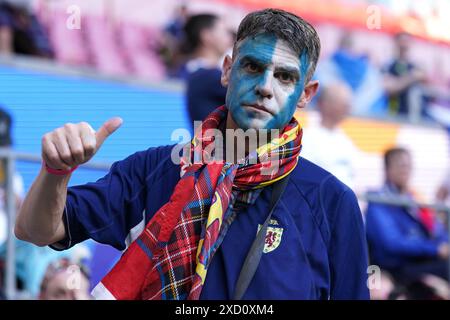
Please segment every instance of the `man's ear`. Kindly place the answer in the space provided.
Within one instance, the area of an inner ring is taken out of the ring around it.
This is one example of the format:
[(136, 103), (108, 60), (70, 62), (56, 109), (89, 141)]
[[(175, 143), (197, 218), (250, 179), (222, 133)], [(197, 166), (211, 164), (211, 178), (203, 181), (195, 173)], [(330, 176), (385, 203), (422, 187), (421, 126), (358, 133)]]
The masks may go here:
[(221, 84), (225, 87), (227, 87), (229, 82), (232, 64), (232, 59), (228, 54), (224, 59), (222, 67), (222, 69)]
[(318, 90), (319, 86), (319, 82), (316, 80), (308, 82), (308, 83), (305, 87), (303, 92), (297, 104), (297, 108), (304, 108), (313, 98), (316, 94)]

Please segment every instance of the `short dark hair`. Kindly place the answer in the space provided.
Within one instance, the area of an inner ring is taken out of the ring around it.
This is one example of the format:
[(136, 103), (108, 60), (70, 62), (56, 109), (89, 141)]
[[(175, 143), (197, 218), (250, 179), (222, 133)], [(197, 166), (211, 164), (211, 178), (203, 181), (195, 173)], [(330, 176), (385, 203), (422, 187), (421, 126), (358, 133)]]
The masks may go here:
[(185, 39), (185, 51), (190, 52), (190, 53), (195, 50), (200, 46), (201, 42), (201, 34), (203, 30), (207, 30), (213, 28), (215, 24), (219, 17), (213, 14), (198, 14), (189, 17), (184, 27)]
[(320, 40), (318, 35), (313, 26), (299, 16), (283, 10), (270, 8), (250, 13), (241, 21), (238, 29), (236, 43), (245, 39), (251, 37), (266, 33), (273, 34), (278, 38), (284, 40), (299, 56), (306, 52), (309, 63), (305, 83), (307, 83), (313, 76), (320, 53)]
[(410, 155), (410, 152), (406, 149), (402, 147), (393, 147), (395, 148), (391, 148), (385, 151), (384, 156), (384, 165), (386, 171), (394, 158), (401, 154), (406, 154)]

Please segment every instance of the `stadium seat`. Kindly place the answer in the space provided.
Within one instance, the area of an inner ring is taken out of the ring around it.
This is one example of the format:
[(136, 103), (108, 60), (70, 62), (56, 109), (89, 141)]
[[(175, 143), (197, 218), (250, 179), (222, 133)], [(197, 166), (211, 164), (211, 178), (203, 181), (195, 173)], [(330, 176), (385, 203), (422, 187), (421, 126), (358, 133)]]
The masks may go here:
[(165, 68), (160, 58), (157, 56), (156, 51), (161, 40), (161, 34), (159, 30), (130, 23), (123, 23), (117, 28), (121, 37), (121, 41), (123, 48), (123, 52), (130, 64), (133, 75), (144, 80), (153, 81), (158, 81), (164, 79), (166, 72)]
[(64, 11), (52, 11), (48, 20), (49, 37), (54, 50), (56, 59), (60, 62), (69, 64), (82, 65), (88, 64), (89, 60), (88, 52), (86, 49), (86, 45), (84, 40), (83, 29), (70, 29), (66, 27), (67, 15)]
[(85, 30), (87, 42), (91, 50), (94, 64), (98, 70), (108, 75), (121, 76), (129, 74), (129, 70), (125, 62), (126, 61), (119, 46), (113, 26), (105, 17), (97, 16), (86, 16), (84, 19), (84, 25), (83, 29)]

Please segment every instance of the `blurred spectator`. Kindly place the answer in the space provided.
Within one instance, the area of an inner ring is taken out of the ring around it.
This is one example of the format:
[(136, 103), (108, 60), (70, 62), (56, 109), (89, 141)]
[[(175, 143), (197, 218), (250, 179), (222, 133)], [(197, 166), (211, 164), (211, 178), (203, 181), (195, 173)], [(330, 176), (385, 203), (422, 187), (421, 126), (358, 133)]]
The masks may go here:
[(389, 113), (396, 115), (408, 116), (409, 112), (415, 112), (415, 117), (421, 116), (423, 109), (423, 98), (420, 92), (418, 85), (424, 82), (426, 78), (424, 71), (418, 68), (410, 59), (408, 55), (410, 50), (411, 36), (405, 33), (401, 33), (395, 36), (396, 56), (393, 61), (386, 67), (384, 79), (384, 83), (385, 89), (389, 97)]
[(12, 119), (9, 113), (0, 106), (0, 147), (9, 147), (12, 143), (11, 135)]
[(191, 55), (191, 59), (186, 63), (187, 97), (187, 107), (191, 125), (195, 121), (203, 121), (209, 113), (219, 106), (225, 104), (226, 88), (221, 85), (221, 64), (226, 53), (231, 49), (233, 41), (232, 36), (224, 21), (215, 15), (211, 14), (201, 14), (190, 17), (185, 26), (186, 42), (187, 48)]
[[(302, 156), (329, 171), (348, 186), (353, 187), (353, 178), (354, 164), (358, 152), (351, 140), (339, 126), (343, 120), (347, 117), (351, 109), (352, 97), (352, 90), (344, 83), (336, 83), (327, 85), (321, 89), (319, 97), (317, 99), (317, 107), (320, 114), (320, 124), (317, 126), (312, 126), (305, 129), (305, 137), (302, 149)], [(328, 146), (325, 148), (319, 148), (316, 146)]]
[[(396, 282), (390, 274), (382, 270), (381, 273), (378, 286), (374, 286), (370, 288), (370, 294), (371, 300), (449, 300), (449, 287), (446, 281), (441, 278), (428, 274), (417, 280), (411, 282), (406, 285), (401, 285)], [(369, 278), (369, 282), (373, 282), (378, 275), (372, 274)]]
[[(32, 244), (15, 239), (16, 257), (15, 265), (16, 269), (17, 287), (22, 292), (22, 297), (36, 297), (39, 292), (39, 287), (48, 264), (62, 257), (73, 257), (78, 256), (80, 260), (89, 258), (90, 253), (85, 245), (75, 247), (68, 252), (57, 252), (47, 247), (38, 247)], [(6, 162), (0, 159), (0, 285), (4, 284), (4, 270), (6, 254), (7, 226), (8, 219), (6, 209)], [(12, 143), (11, 135), (12, 119), (6, 110), (0, 108), (0, 147), (11, 147)], [(21, 175), (17, 172), (13, 178), (13, 188), (16, 200), (16, 213), (21, 204), (24, 194), (24, 183)]]
[[(422, 276), (418, 285), (419, 286), (421, 285), (425, 287), (424, 290), (420, 290), (420, 286), (417, 291), (410, 290), (414, 288), (409, 288), (411, 293), (410, 295), (412, 299), (443, 300), (450, 300), (450, 288), (448, 282), (439, 277), (429, 274)], [(413, 296), (414, 293), (417, 296)]]
[(40, 56), (43, 57), (52, 57), (52, 52), (51, 47), (47, 36), (41, 25), (37, 19), (29, 10), (26, 6), (21, 6), (6, 2), (2, 2), (0, 5), (0, 52), (7, 53), (13, 52), (19, 54)]
[(12, 19), (7, 9), (4, 4), (0, 3), (0, 54), (10, 54), (14, 51), (13, 48), (13, 24)]
[[(17, 288), (19, 291), (19, 296), (23, 298), (34, 298), (39, 295), (40, 285), (47, 269), (48, 265), (60, 259), (67, 259), (77, 261), (82, 261), (89, 265), (91, 253), (88, 247), (89, 244), (84, 244), (78, 245), (66, 252), (55, 251), (47, 247), (39, 247), (27, 242), (16, 240), (16, 260), (15, 264), (16, 270)], [(0, 246), (0, 259), (4, 258), (6, 254), (6, 246)]]
[[(1, 159), (0, 164), (0, 247), (5, 244), (8, 234), (7, 229), (7, 225), (8, 219), (6, 211), (6, 194), (5, 190), (6, 186), (6, 170), (5, 161)], [(13, 178), (13, 189), (15, 194), (16, 204), (16, 211), (20, 206), (21, 202), (25, 193), (24, 188), (23, 177), (19, 174), (17, 172)]]
[[(8, 234), (7, 229), (7, 223), (8, 219), (5, 206), (6, 200), (6, 162), (4, 159), (0, 159), (0, 247), (5, 243)], [(11, 117), (7, 111), (0, 106), (0, 147), (10, 147), (12, 143), (11, 134), (12, 121)], [(16, 173), (13, 178), (13, 189), (15, 194), (16, 202), (16, 209), (20, 206), (21, 201), (24, 194), (24, 185), (23, 180), (20, 174)]]
[(397, 288), (394, 280), (392, 276), (388, 272), (381, 270), (380, 274), (376, 273), (373, 273), (370, 275), (368, 280), (370, 292), (370, 300), (385, 300), (404, 299), (405, 297), (401, 295)]
[[(431, 274), (448, 280), (448, 261), (449, 253), (448, 236), (445, 228), (432, 211), (417, 207), (408, 207), (369, 202), (366, 217), (366, 226), (371, 262), (388, 271), (400, 282), (407, 285), (422, 278), (425, 274)], [(386, 181), (382, 189), (374, 194), (394, 199), (414, 202), (417, 198), (410, 189), (409, 184), (412, 168), (411, 154), (404, 148), (394, 148), (387, 151), (384, 156)]]
[[(436, 193), (435, 197), (437, 202), (441, 204), (448, 204), (450, 207), (450, 170), (449, 170), (443, 179), (443, 180)], [(447, 123), (444, 124), (446, 128), (448, 140), (449, 145), (450, 143), (450, 103), (449, 105), (449, 109), (447, 114), (448, 118), (447, 120), (446, 118)], [(441, 115), (442, 118), (445, 118), (445, 115)], [(446, 218), (450, 218), (447, 215)]]
[(441, 185), (438, 190), (436, 196), (436, 200), (443, 203), (450, 199), (450, 173), (449, 171), (445, 180)]
[(330, 58), (320, 63), (316, 72), (316, 77), (323, 86), (335, 82), (342, 81), (351, 87), (353, 94), (352, 113), (363, 115), (378, 113), (383, 113), (386, 104), (381, 72), (371, 63), (367, 55), (360, 53), (355, 47), (353, 35), (349, 32), (344, 32), (337, 49)]
[(182, 42), (184, 37), (184, 30), (185, 24), (188, 18), (188, 11), (187, 6), (183, 4), (177, 8), (177, 11), (174, 19), (171, 21), (169, 23), (165, 28), (166, 32), (179, 42)]
[(87, 300), (91, 299), (89, 291), (89, 274), (83, 265), (76, 264), (67, 259), (61, 259), (50, 264), (47, 269), (41, 284), (39, 298), (41, 300)]
[[(1, 291), (3, 288), (4, 279), (5, 256), (4, 252), (6, 248), (6, 243), (8, 236), (8, 217), (6, 209), (6, 184), (7, 178), (6, 163), (5, 159), (0, 159), (0, 295), (2, 295)], [(12, 119), (7, 111), (0, 107), (0, 147), (4, 148), (10, 147), (12, 143), (11, 134)], [(13, 189), (15, 196), (16, 211), (20, 206), (25, 192), (24, 189), (24, 185), (22, 177), (20, 174), (16, 173), (13, 178)]]
[(187, 6), (183, 4), (177, 8), (174, 19), (169, 22), (164, 29), (163, 36), (163, 43), (161, 46), (160, 51), (161, 55), (165, 62), (168, 70), (168, 76), (174, 78), (178, 78), (183, 76), (183, 66), (187, 59), (186, 54), (182, 47), (184, 44), (185, 34), (184, 30), (186, 22), (189, 16), (189, 12)]

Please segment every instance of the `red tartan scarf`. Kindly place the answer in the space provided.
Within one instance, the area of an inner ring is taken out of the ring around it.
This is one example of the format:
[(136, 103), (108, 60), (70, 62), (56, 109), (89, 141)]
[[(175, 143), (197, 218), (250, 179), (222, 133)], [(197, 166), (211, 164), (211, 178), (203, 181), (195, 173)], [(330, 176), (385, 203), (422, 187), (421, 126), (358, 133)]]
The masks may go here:
[[(171, 300), (192, 299), (199, 299), (210, 263), (217, 249), (220, 245), (230, 224), (232, 189), (249, 190), (266, 186), (289, 174), (296, 166), (301, 147), (302, 129), (294, 117), (280, 135), (255, 151), (259, 161), (254, 164), (236, 164), (220, 161), (209, 163), (198, 162), (193, 164), (181, 161), (184, 174), (176, 186), (169, 201), (156, 212), (140, 235), (128, 248), (114, 267), (92, 292), (98, 298), (123, 299), (167, 299)], [(214, 141), (213, 137), (207, 135), (207, 129), (216, 129), (226, 120), (227, 110), (223, 105), (209, 115), (200, 128), (191, 143), (191, 152), (198, 151), (202, 154)]]

